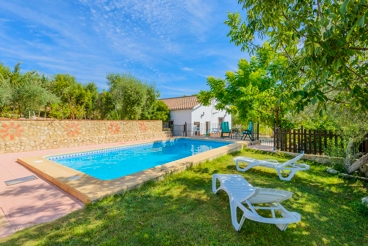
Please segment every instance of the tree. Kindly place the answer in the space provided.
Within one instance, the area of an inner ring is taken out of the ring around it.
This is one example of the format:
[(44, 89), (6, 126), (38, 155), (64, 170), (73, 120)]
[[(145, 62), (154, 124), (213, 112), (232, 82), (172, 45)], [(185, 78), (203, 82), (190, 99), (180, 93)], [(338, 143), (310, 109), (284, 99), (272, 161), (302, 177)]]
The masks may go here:
[[(86, 114), (85, 109), (85, 105), (88, 101), (88, 94), (84, 88), (82, 84), (78, 83), (74, 77), (68, 74), (58, 74), (54, 76), (51, 87), (52, 92), (56, 94), (60, 98), (62, 105), (58, 105), (54, 104), (52, 105), (50, 114), (54, 116), (58, 117), (74, 119), (78, 118), (81, 119)], [(64, 112), (60, 112), (61, 109)]]
[[(304, 106), (310, 104), (318, 104), (320, 111), (326, 110), (328, 105), (337, 105), (348, 108), (351, 112), (368, 113), (368, 84), (367, 41), (368, 5), (366, 1), (354, 0), (337, 1), (329, 0), (324, 1), (316, 0), (299, 1), (245, 0), (239, 0), (246, 14), (246, 23), (242, 21), (239, 13), (228, 13), (228, 19), (225, 23), (231, 28), (228, 35), (235, 44), (242, 46), (242, 50), (253, 52), (260, 48), (254, 43), (256, 35), (262, 38), (268, 37), (272, 49), (281, 54), (287, 59), (289, 68), (282, 73), (280, 79), (290, 93), (284, 99), (290, 98), (297, 101), (297, 108), (302, 111)], [(348, 169), (349, 173), (354, 172), (361, 165), (367, 162), (368, 154), (358, 160), (359, 165), (353, 164)]]
[(110, 88), (109, 92), (110, 92), (115, 106), (115, 110), (119, 113), (120, 119), (131, 120), (137, 120), (141, 117), (150, 117), (149, 114), (157, 95), (156, 90), (153, 85), (148, 85), (140, 80), (128, 74), (108, 74), (107, 76), (108, 84)]
[(168, 107), (163, 101), (157, 100), (154, 104), (154, 110), (151, 119), (156, 120), (161, 120), (164, 122), (165, 122), (169, 121), (170, 117), (170, 112)]
[(282, 106), (278, 99), (283, 90), (279, 82), (276, 78), (275, 74), (284, 69), (286, 64), (284, 59), (275, 53), (270, 51), (268, 44), (265, 44), (264, 49), (259, 49), (254, 57), (252, 57), (249, 62), (245, 59), (240, 59), (238, 63), (238, 70), (234, 72), (230, 71), (226, 72), (225, 79), (216, 78), (208, 76), (207, 83), (210, 88), (210, 91), (200, 91), (198, 97), (199, 101), (205, 105), (209, 105), (213, 99), (216, 99), (216, 109), (225, 110), (229, 113), (237, 114), (240, 121), (246, 122), (247, 121), (262, 122), (272, 127), (275, 123), (279, 125), (281, 111), (286, 109), (286, 105)]
[(0, 75), (0, 113), (5, 113), (4, 110), (6, 106), (10, 105), (10, 104), (12, 100), (12, 89), (9, 80), (9, 78), (5, 80), (1, 73)]
[(247, 0), (239, 0), (246, 14), (246, 22), (242, 22), (240, 13), (228, 13), (228, 19), (225, 23), (231, 28), (228, 35), (235, 44), (242, 46), (242, 49), (253, 52), (260, 47), (254, 43), (257, 34), (261, 38), (268, 37), (273, 50), (282, 54), (289, 61), (289, 69), (285, 70), (282, 76), (282, 80), (290, 91), (293, 91), (292, 97), (298, 99), (299, 110), (309, 103), (318, 103), (323, 107), (327, 101), (353, 107), (357, 110), (368, 111), (368, 83), (367, 42), (368, 5), (367, 1), (353, 0), (338, 1), (328, 0), (324, 1), (316, 0), (299, 1)]
[(59, 101), (56, 95), (55, 95), (43, 87), (40, 75), (35, 72), (28, 72), (24, 74), (17, 77), (17, 83), (13, 85), (12, 96), (13, 101), (18, 105), (20, 115), (27, 115), (30, 111), (39, 112), (48, 102), (55, 103)]
[(95, 119), (99, 117), (98, 101), (99, 93), (96, 85), (92, 82), (90, 82), (84, 86), (84, 90), (86, 91), (86, 101), (85, 106), (86, 114), (86, 118), (91, 119)]
[(1, 86), (0, 93), (0, 105), (2, 112), (5, 106), (9, 106), (13, 111), (14, 113), (18, 113), (20, 116), (25, 115), (30, 111), (40, 112), (41, 108), (45, 106), (49, 102), (57, 102), (58, 98), (44, 87), (45, 80), (47, 80), (43, 75), (41, 76), (35, 71), (31, 71), (24, 74), (21, 73), (20, 69), (20, 62), (15, 66), (13, 71), (6, 67), (1, 64), (0, 67), (0, 82)]
[(0, 74), (3, 80), (4, 79), (10, 79), (10, 77), (12, 73), (9, 67), (6, 66), (1, 63), (0, 64)]
[(158, 116), (155, 114), (157, 109), (156, 106), (158, 106), (157, 103), (157, 98), (160, 96), (154, 85), (150, 85), (146, 84), (146, 97), (142, 107), (142, 111), (141, 115), (139, 119), (146, 120), (153, 119), (154, 115)]
[(114, 119), (112, 116), (113, 113), (115, 109), (114, 105), (113, 100), (110, 93), (105, 91), (101, 92), (98, 99), (98, 106), (100, 114), (102, 119)]

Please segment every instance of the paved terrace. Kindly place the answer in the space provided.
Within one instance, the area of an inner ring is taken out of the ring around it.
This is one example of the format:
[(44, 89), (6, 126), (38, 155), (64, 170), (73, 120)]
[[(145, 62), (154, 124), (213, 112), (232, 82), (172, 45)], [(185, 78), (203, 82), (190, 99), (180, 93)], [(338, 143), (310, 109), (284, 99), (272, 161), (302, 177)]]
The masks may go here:
[[(64, 216), (72, 212), (83, 208), (84, 204), (80, 201), (18, 163), (16, 159), (32, 156), (56, 155), (71, 152), (86, 151), (96, 149), (113, 147), (118, 145), (137, 144), (147, 141), (131, 141), (133, 142), (113, 143), (85, 146), (35, 151), (0, 154), (0, 237), (5, 237), (12, 234), (17, 231), (38, 224), (51, 221)], [(7, 181), (24, 177), (34, 175), (38, 178), (37, 179), (8, 186), (4, 183)], [(159, 140), (163, 139), (153, 139), (150, 141)]]

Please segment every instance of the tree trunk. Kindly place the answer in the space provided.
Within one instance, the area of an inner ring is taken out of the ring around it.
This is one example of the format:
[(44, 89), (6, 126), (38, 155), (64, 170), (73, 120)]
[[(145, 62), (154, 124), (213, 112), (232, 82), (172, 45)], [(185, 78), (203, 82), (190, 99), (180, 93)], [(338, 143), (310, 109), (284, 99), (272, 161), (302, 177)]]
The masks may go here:
[(346, 153), (345, 164), (345, 168), (348, 170), (350, 168), (351, 164), (352, 148), (353, 148), (354, 139), (350, 139), (346, 148)]
[(348, 171), (349, 174), (353, 173), (355, 171), (360, 167), (365, 164), (368, 163), (368, 153), (364, 155), (356, 161), (351, 165), (349, 166), (347, 171)]

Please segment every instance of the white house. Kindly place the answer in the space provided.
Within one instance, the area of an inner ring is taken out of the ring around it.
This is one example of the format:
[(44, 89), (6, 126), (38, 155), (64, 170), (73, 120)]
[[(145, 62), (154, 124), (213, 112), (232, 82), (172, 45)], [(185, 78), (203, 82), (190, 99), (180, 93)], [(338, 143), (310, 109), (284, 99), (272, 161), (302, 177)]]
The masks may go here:
[(203, 135), (207, 133), (211, 133), (221, 128), (221, 122), (229, 122), (229, 126), (231, 127), (231, 114), (227, 114), (224, 110), (216, 110), (214, 106), (216, 105), (214, 100), (210, 106), (203, 106), (198, 100), (196, 96), (185, 96), (183, 97), (160, 99), (162, 101), (167, 105), (170, 111), (170, 124), (175, 126), (179, 125), (183, 125), (187, 122), (188, 133), (195, 135)]

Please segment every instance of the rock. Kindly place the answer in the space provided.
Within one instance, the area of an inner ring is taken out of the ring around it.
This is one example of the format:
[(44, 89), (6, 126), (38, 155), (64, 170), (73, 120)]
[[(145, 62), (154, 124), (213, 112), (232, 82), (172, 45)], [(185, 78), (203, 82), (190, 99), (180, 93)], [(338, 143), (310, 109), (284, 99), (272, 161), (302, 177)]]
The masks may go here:
[(333, 169), (329, 167), (327, 169), (328, 174), (329, 173), (334, 174), (338, 174), (339, 172), (338, 171)]
[(363, 197), (362, 200), (362, 204), (367, 206), (368, 209), (368, 197)]
[(345, 173), (339, 173), (339, 176), (346, 178), (350, 178), (350, 175)]

